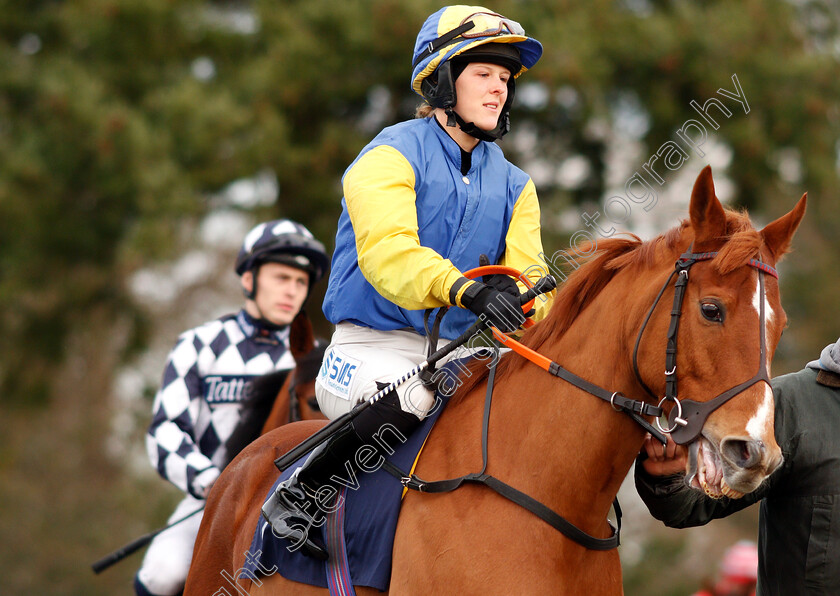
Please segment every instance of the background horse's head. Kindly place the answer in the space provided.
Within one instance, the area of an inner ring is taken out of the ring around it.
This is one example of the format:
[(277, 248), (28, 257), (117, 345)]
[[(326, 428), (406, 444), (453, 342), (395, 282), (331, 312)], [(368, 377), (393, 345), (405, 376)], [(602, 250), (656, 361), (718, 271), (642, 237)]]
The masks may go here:
[[(639, 343), (639, 383), (654, 388), (659, 396), (675, 394), (675, 399), (663, 399), (663, 407), (669, 411), (673, 440), (690, 446), (687, 482), (713, 496), (739, 497), (753, 490), (782, 463), (782, 455), (774, 436), (774, 402), (769, 380), (771, 359), (787, 321), (780, 299), (774, 265), (788, 250), (793, 235), (804, 214), (806, 199), (804, 195), (792, 211), (758, 231), (751, 224), (746, 214), (724, 209), (715, 195), (710, 167), (700, 172), (692, 192), (689, 218), (664, 242), (673, 246), (672, 258), (689, 253), (698, 259), (687, 271), (683, 302), (676, 317), (667, 310), (675, 290), (666, 291)], [(675, 369), (669, 377), (673, 386), (667, 390), (662, 369), (666, 338), (677, 327), (678, 333), (668, 349), (676, 346)], [(678, 416), (689, 424), (680, 424)]]

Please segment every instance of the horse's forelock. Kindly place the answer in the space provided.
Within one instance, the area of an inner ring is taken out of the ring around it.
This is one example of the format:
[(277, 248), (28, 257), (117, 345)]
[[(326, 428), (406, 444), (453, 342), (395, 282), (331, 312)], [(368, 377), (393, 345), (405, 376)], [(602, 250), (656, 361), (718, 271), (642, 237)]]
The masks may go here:
[(751, 259), (757, 257), (760, 249), (763, 245), (763, 240), (759, 232), (754, 229), (745, 211), (736, 212), (731, 210), (727, 210), (727, 228), (728, 236), (725, 243), (718, 251), (718, 255), (713, 259), (712, 263), (718, 273), (724, 275), (742, 266)]

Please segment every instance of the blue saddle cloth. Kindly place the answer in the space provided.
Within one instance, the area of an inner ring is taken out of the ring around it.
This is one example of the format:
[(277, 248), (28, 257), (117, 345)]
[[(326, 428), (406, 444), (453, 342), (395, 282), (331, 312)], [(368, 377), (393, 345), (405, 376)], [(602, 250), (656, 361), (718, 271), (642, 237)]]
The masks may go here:
[[(355, 484), (350, 474), (340, 473), (348, 480), (344, 505), (344, 538), (352, 585), (372, 587), (384, 591), (390, 583), (393, 543), (400, 509), (403, 484), (381, 467), (373, 473), (357, 472)], [(327, 563), (310, 558), (299, 551), (289, 551), (292, 542), (275, 537), (268, 523), (261, 517), (257, 525), (244, 569), (259, 578), (259, 569), (276, 571), (289, 580), (328, 588)], [(434, 409), (404, 443), (399, 444), (393, 435), (383, 436), (386, 444), (393, 448), (393, 455), (389, 455), (384, 446), (379, 453), (401, 470), (408, 472), (431, 429), (448, 401), (448, 397), (438, 392)], [(271, 495), (279, 482), (288, 478), (300, 463), (305, 460), (306, 455), (283, 472), (263, 501)], [(324, 533), (324, 526), (309, 529), (327, 543)], [(368, 461), (379, 462), (378, 457), (371, 457)], [(335, 489), (344, 488), (336, 483)], [(331, 552), (331, 557), (339, 554)]]

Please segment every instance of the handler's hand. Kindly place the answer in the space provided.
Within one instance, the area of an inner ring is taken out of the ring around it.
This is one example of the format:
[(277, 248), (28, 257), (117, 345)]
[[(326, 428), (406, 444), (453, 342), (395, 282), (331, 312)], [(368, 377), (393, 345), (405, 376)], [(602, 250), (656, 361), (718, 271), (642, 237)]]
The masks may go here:
[(647, 456), (642, 463), (645, 472), (653, 476), (666, 476), (685, 472), (687, 463), (687, 450), (685, 446), (678, 445), (668, 436), (666, 446), (648, 434), (645, 439), (642, 450)]

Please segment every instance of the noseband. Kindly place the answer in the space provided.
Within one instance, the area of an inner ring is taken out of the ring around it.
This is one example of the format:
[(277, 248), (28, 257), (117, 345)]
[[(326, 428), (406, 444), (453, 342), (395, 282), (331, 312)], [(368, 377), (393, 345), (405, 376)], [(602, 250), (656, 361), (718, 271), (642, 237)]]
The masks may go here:
[(666, 361), (666, 382), (665, 395), (659, 402), (659, 408), (667, 401), (674, 401), (669, 417), (669, 429), (662, 428), (658, 418), (656, 424), (662, 432), (669, 433), (676, 443), (683, 445), (694, 441), (700, 433), (706, 420), (711, 413), (742, 391), (760, 381), (770, 384), (766, 361), (765, 302), (764, 273), (769, 274), (778, 279), (778, 274), (775, 268), (757, 259), (752, 259), (746, 264), (758, 270), (760, 293), (759, 320), (760, 334), (760, 359), (758, 372), (750, 379), (731, 388), (712, 399), (704, 402), (689, 400), (680, 401), (677, 396), (677, 341), (680, 318), (691, 266), (700, 261), (713, 259), (719, 252), (693, 253), (689, 251), (680, 256), (675, 265), (675, 269), (668, 278), (658, 294), (643, 323), (636, 340), (633, 356), (633, 368), (638, 382), (651, 397), (657, 397), (642, 379), (638, 367), (637, 357), (642, 336), (652, 315), (665, 291), (675, 276), (674, 295), (670, 324), (667, 334)]

